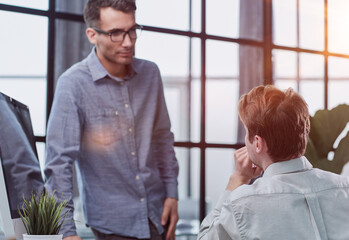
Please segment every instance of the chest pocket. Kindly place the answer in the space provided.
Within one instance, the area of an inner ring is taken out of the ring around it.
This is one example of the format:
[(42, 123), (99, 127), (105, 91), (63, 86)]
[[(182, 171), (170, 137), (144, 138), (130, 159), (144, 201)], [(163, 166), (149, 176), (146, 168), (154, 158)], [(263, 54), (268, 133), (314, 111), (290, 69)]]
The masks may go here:
[(87, 114), (87, 118), (85, 130), (84, 137), (88, 144), (104, 146), (107, 146), (119, 141), (122, 137), (122, 132), (120, 126), (120, 120), (119, 113), (117, 109), (102, 109), (95, 112)]

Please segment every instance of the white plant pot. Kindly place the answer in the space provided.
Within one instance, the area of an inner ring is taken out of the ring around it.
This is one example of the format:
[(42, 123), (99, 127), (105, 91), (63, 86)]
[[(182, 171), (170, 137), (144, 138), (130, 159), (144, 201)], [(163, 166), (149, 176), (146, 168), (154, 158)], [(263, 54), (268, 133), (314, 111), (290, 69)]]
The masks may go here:
[(63, 236), (62, 234), (58, 235), (33, 235), (23, 234), (23, 240), (62, 240)]

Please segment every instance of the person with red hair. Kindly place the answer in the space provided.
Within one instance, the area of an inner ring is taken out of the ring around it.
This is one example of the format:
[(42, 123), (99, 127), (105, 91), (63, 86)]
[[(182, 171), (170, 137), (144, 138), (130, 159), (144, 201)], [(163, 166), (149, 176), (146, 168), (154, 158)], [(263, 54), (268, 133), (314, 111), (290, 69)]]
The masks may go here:
[[(307, 104), (301, 96), (291, 89), (282, 91), (272, 85), (256, 87), (241, 97), (238, 106), (239, 116), (246, 130), (245, 145), (234, 153), (235, 163), (235, 169), (228, 182), (226, 190), (215, 208), (204, 220), (201, 225), (198, 239), (263, 239), (267, 240), (286, 239), (349, 239), (349, 229), (346, 225), (349, 221), (349, 178), (314, 168), (304, 156), (310, 127), (309, 114)], [(264, 170), (263, 176), (258, 178), (250, 185), (251, 180), (261, 175)]]

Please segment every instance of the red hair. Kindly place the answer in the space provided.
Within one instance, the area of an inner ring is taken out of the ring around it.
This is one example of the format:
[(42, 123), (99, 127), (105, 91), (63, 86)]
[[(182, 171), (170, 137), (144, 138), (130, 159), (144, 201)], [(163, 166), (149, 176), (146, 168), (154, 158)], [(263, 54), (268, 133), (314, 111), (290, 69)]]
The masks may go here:
[(252, 143), (254, 135), (258, 135), (264, 139), (268, 147), (268, 155), (275, 161), (282, 161), (291, 159), (303, 155), (306, 148), (308, 136), (310, 129), (310, 124), (308, 108), (307, 104), (301, 96), (290, 88), (284, 91), (282, 91), (271, 85), (259, 86), (252, 89), (249, 93), (242, 96), (238, 105), (238, 109), (240, 118), (244, 124), (248, 131), (248, 140)]

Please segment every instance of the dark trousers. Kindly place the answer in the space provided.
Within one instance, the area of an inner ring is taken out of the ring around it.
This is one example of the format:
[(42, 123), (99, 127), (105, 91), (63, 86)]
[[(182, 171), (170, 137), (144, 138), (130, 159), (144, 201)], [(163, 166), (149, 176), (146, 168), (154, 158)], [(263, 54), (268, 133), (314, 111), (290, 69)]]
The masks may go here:
[[(92, 230), (96, 238), (96, 240), (138, 240), (138, 238), (131, 237), (127, 237), (114, 234), (105, 234), (98, 231), (92, 228)], [(149, 240), (161, 240), (165, 239), (165, 234), (159, 235), (159, 234), (153, 223), (150, 221), (149, 220), (149, 225), (151, 237)]]

